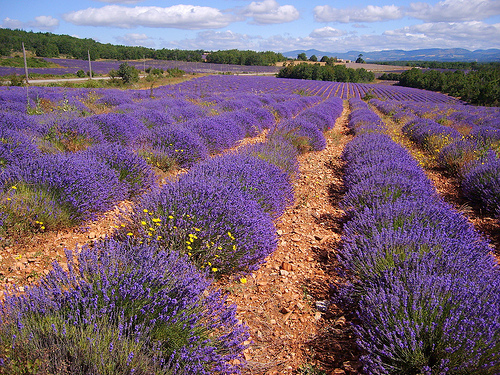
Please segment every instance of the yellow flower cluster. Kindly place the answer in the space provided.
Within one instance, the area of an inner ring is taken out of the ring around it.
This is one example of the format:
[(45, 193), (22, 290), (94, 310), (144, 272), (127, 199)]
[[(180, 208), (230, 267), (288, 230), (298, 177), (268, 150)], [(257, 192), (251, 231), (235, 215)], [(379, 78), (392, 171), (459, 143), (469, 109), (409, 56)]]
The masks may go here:
[(45, 226), (42, 224), (45, 224), (41, 221), (37, 221), (36, 219), (35, 224), (36, 224), (40, 226), (39, 228), (42, 230), (45, 230)]

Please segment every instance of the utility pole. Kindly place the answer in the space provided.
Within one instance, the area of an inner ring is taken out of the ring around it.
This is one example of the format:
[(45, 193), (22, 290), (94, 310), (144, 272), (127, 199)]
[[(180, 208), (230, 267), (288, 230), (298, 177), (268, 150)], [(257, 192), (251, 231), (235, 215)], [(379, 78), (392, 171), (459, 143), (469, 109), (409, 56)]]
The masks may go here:
[(90, 53), (88, 49), (88, 54), (89, 70), (89, 76), (91, 80), (92, 78), (92, 73), (91, 64)]
[(22, 42), (22, 46), (24, 62), (25, 73), (26, 83), (29, 84), (28, 77), (28, 73), (27, 62), (25, 49), (24, 42)]

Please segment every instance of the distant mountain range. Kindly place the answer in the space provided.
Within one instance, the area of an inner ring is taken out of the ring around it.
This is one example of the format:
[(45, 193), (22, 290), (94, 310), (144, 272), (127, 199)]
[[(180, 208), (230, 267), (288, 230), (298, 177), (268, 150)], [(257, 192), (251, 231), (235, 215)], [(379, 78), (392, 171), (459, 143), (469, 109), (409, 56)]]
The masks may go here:
[(296, 50), (282, 53), (287, 57), (296, 58), (299, 53), (306, 53), (308, 58), (313, 55), (317, 56), (319, 61), (323, 56), (334, 57), (341, 59), (355, 61), (361, 53), (365, 62), (384, 61), (465, 61), (469, 62), (473, 61), (482, 62), (500, 62), (500, 49), (492, 49), (471, 51), (459, 48), (445, 49), (423, 49), (406, 51), (404, 50), (388, 50), (368, 52), (356, 51), (351, 51), (344, 53), (325, 52), (313, 49), (307, 50)]

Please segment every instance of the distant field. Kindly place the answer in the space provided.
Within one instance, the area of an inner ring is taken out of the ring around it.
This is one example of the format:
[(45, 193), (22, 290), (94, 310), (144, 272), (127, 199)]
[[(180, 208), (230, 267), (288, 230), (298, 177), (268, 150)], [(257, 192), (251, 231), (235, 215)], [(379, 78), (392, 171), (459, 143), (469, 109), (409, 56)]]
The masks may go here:
[[(120, 64), (125, 62), (141, 70), (147, 69), (149, 67), (165, 69), (177, 68), (183, 70), (188, 73), (213, 73), (250, 74), (274, 74), (279, 71), (279, 67), (273, 66), (249, 66), (225, 64), (220, 64), (164, 60), (146, 60), (142, 61), (132, 60), (127, 61), (119, 60), (101, 60), (99, 61), (92, 61), (91, 64), (93, 74), (107, 74), (110, 70), (119, 68)], [(87, 60), (45, 58), (45, 60), (57, 66), (44, 68), (28, 68), (30, 74), (44, 74), (55, 75), (76, 74), (77, 71), (82, 70), (86, 72), (89, 71), (89, 64)], [(24, 67), (14, 67), (0, 66), (0, 76), (5, 76), (13, 74), (24, 75)]]

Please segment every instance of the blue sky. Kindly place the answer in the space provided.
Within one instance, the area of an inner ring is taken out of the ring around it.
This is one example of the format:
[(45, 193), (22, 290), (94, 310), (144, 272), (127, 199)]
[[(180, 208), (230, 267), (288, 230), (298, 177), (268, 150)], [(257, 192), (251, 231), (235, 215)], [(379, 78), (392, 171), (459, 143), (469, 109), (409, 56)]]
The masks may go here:
[(350, 50), (373, 51), (392, 49), (451, 48), (462, 47), (470, 50), (494, 48), (500, 48), (500, 0), (487, 0), (401, 1), (396, 3), (383, 0), (340, 0), (336, 1), (318, 0), (301, 1), (293, 0), (265, 0), (259, 1), (225, 0), (200, 1), (196, 0), (37, 0), (0, 0), (0, 25), (4, 28), (44, 31), (94, 39), (98, 42), (158, 48), (169, 48), (214, 50), (235, 48), (262, 51), (270, 50), (280, 52), (298, 49), (315, 49), (328, 52), (345, 52)]

